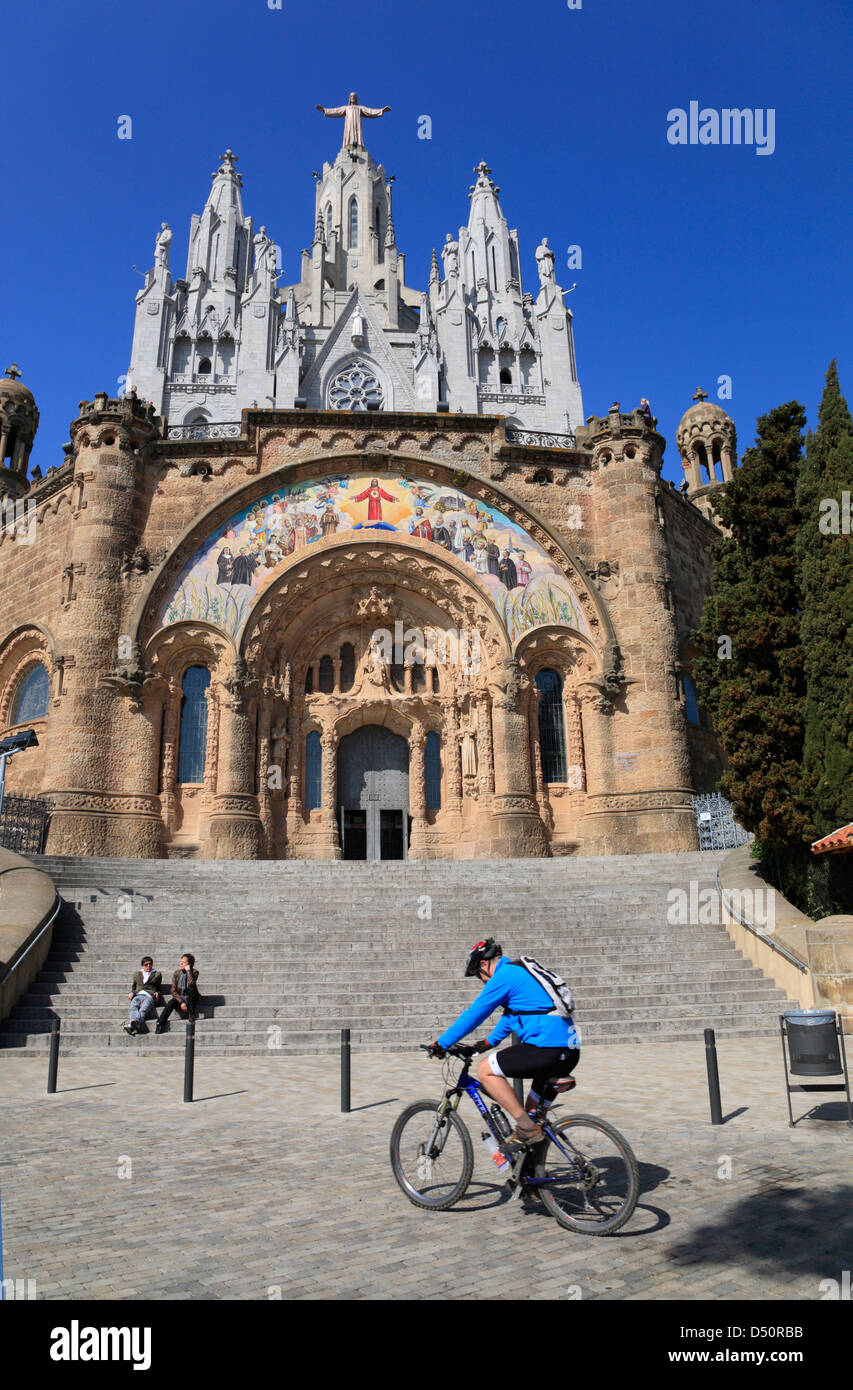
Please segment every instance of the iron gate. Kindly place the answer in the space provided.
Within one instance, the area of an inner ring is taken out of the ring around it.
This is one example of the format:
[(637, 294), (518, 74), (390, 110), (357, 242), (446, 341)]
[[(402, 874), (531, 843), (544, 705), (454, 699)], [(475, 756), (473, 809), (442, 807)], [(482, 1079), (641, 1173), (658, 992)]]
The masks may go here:
[(700, 850), (736, 848), (750, 841), (754, 837), (736, 822), (730, 803), (719, 792), (694, 797), (692, 802), (697, 821)]
[(22, 854), (41, 853), (44, 841), (46, 822), (49, 808), (47, 803), (41, 799), (5, 794), (0, 812), (0, 847)]

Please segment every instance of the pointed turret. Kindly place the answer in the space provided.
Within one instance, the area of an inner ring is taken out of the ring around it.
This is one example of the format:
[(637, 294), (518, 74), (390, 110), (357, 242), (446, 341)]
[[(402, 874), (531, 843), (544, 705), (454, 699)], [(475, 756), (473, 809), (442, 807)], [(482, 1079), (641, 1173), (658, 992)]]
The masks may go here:
[(471, 187), (468, 226), (460, 229), (458, 243), (448, 234), (443, 252), (445, 279), (441, 288), (430, 273), (430, 296), (435, 314), (440, 348), (446, 361), (445, 386), (450, 407), (504, 415), (515, 426), (567, 435), (583, 422), (582, 403), (574, 366), (570, 316), (564, 308), (562, 292), (553, 277), (553, 253), (548, 252), (551, 279), (534, 306), (532, 296), (523, 294), (517, 231), (509, 228), (499, 202), (500, 189), (494, 184), (490, 167), (483, 160), (475, 169), (476, 181)]

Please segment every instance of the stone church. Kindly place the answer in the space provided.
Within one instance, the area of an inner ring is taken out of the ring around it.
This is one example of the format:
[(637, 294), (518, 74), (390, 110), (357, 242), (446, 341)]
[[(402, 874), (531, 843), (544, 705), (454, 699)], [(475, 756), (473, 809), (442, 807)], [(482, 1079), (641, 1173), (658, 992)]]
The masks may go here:
[(490, 168), (476, 166), (466, 225), (437, 236), (425, 291), (411, 288), (394, 227), (393, 179), (365, 148), (363, 123), (386, 114), (352, 97), (323, 116), (343, 119), (341, 149), (316, 175), (311, 243), (285, 285), (280, 248), (243, 210), (242, 178), (231, 150), (222, 157), (201, 216), (192, 217), (185, 277), (176, 274), (168, 223), (156, 237), (155, 262), (138, 294), (126, 393), (81, 402), (63, 462), (45, 475), (28, 467), (39, 411), (16, 366), (0, 382), (0, 731), (35, 730), (39, 744), (10, 761), (6, 788), (50, 805), (47, 851), (55, 854), (211, 858), (473, 858), (691, 850), (698, 844), (692, 796), (715, 787), (723, 757), (691, 689), (689, 640), (710, 582), (709, 546), (719, 534), (708, 499), (737, 466), (734, 423), (699, 391), (676, 436), (686, 478), (679, 491), (660, 477), (664, 443), (647, 404), (584, 419), (572, 324), (547, 238), (532, 253), (507, 224)]

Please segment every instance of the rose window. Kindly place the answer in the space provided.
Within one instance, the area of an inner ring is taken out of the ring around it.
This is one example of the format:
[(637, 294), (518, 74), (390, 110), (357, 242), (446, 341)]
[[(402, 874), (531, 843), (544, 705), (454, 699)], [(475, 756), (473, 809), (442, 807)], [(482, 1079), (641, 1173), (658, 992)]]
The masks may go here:
[(366, 363), (357, 361), (338, 373), (332, 382), (328, 392), (330, 406), (335, 409), (356, 411), (382, 407), (384, 398), (382, 388), (374, 373)]

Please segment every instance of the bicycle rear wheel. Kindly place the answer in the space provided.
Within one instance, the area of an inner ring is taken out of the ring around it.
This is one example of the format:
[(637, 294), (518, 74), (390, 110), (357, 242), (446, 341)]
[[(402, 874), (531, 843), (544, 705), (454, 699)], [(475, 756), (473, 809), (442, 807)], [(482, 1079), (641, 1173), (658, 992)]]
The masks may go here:
[(551, 1127), (562, 1147), (547, 1139), (537, 1148), (535, 1176), (551, 1180), (535, 1187), (546, 1208), (564, 1228), (594, 1236), (612, 1235), (629, 1220), (637, 1204), (639, 1193), (639, 1175), (636, 1159), (626, 1139), (613, 1126), (595, 1117), (576, 1114)]
[(464, 1195), (471, 1179), (474, 1163), (473, 1150), (469, 1132), (454, 1110), (449, 1110), (439, 1122), (439, 1106), (430, 1100), (411, 1104), (400, 1116), (393, 1127), (390, 1145), (391, 1164), (395, 1179), (412, 1203), (427, 1210), (447, 1210)]

